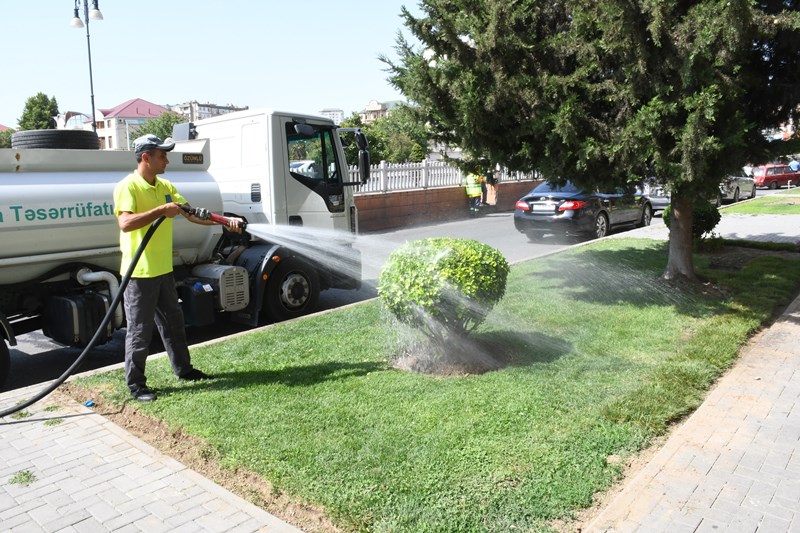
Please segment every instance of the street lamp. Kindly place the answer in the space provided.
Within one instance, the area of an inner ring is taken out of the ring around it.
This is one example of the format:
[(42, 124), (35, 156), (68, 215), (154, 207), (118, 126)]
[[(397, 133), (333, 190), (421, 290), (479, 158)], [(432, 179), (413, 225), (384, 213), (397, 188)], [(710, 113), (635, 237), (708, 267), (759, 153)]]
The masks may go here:
[[(98, 7), (98, 0), (92, 0), (92, 8), (91, 12), (89, 11), (88, 0), (82, 0), (84, 12), (84, 17), (86, 30), (88, 57), (91, 100), (92, 122), (92, 127), (94, 132), (96, 132), (96, 124), (92, 69), (91, 52), (89, 26), (89, 19), (99, 20), (103, 20), (103, 16)], [(81, 4), (81, 0), (75, 0), (74, 7), (74, 16), (70, 24), (73, 28), (83, 28), (84, 24), (79, 15), (79, 9)]]

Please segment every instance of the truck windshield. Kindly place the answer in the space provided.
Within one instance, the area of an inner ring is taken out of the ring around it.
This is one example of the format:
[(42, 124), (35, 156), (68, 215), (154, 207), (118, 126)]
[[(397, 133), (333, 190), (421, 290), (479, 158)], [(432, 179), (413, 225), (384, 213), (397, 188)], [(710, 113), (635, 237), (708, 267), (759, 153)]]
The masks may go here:
[(288, 163), (290, 173), (295, 177), (304, 181), (309, 179), (333, 185), (341, 182), (340, 164), (334, 142), (332, 129), (316, 129), (313, 136), (300, 134), (296, 132), (292, 123), (287, 123), (286, 128), (288, 147)]

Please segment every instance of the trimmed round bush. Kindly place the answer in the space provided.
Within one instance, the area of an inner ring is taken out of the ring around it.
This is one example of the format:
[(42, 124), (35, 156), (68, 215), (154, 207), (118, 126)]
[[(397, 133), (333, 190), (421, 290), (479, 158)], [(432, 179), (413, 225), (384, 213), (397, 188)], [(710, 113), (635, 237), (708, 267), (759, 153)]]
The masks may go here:
[(441, 340), (450, 335), (466, 335), (478, 326), (504, 294), (509, 270), (508, 262), (500, 252), (492, 247), (474, 240), (446, 238), (429, 238), (405, 244), (391, 254), (380, 275), (378, 293), (384, 306), (401, 322), (419, 329), (430, 337)]

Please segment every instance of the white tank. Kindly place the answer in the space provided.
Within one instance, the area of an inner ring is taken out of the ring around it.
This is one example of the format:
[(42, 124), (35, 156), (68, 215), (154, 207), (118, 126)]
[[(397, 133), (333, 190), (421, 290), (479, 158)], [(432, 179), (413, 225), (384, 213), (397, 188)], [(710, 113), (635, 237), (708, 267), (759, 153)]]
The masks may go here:
[[(0, 149), (0, 285), (17, 283), (35, 279), (63, 264), (81, 262), (93, 264), (113, 272), (119, 272), (119, 230), (113, 207), (113, 191), (115, 184), (136, 168), (135, 155), (129, 151), (31, 149)], [(209, 159), (207, 140), (180, 142), (169, 155), (170, 162), (164, 175), (192, 205), (222, 213), (222, 200), (218, 185), (206, 171)], [(209, 259), (222, 231), (221, 226), (204, 226), (191, 223), (178, 215), (174, 225), (174, 264), (195, 264)]]

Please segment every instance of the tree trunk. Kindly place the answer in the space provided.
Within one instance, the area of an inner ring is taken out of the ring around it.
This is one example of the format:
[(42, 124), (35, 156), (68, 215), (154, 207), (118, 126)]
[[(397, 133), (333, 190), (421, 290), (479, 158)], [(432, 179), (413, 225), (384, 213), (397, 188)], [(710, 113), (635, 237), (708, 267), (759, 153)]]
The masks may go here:
[(693, 243), (692, 232), (693, 210), (693, 199), (687, 195), (672, 195), (671, 204), (668, 261), (663, 277), (669, 281), (681, 277), (686, 279), (695, 280), (693, 261)]

